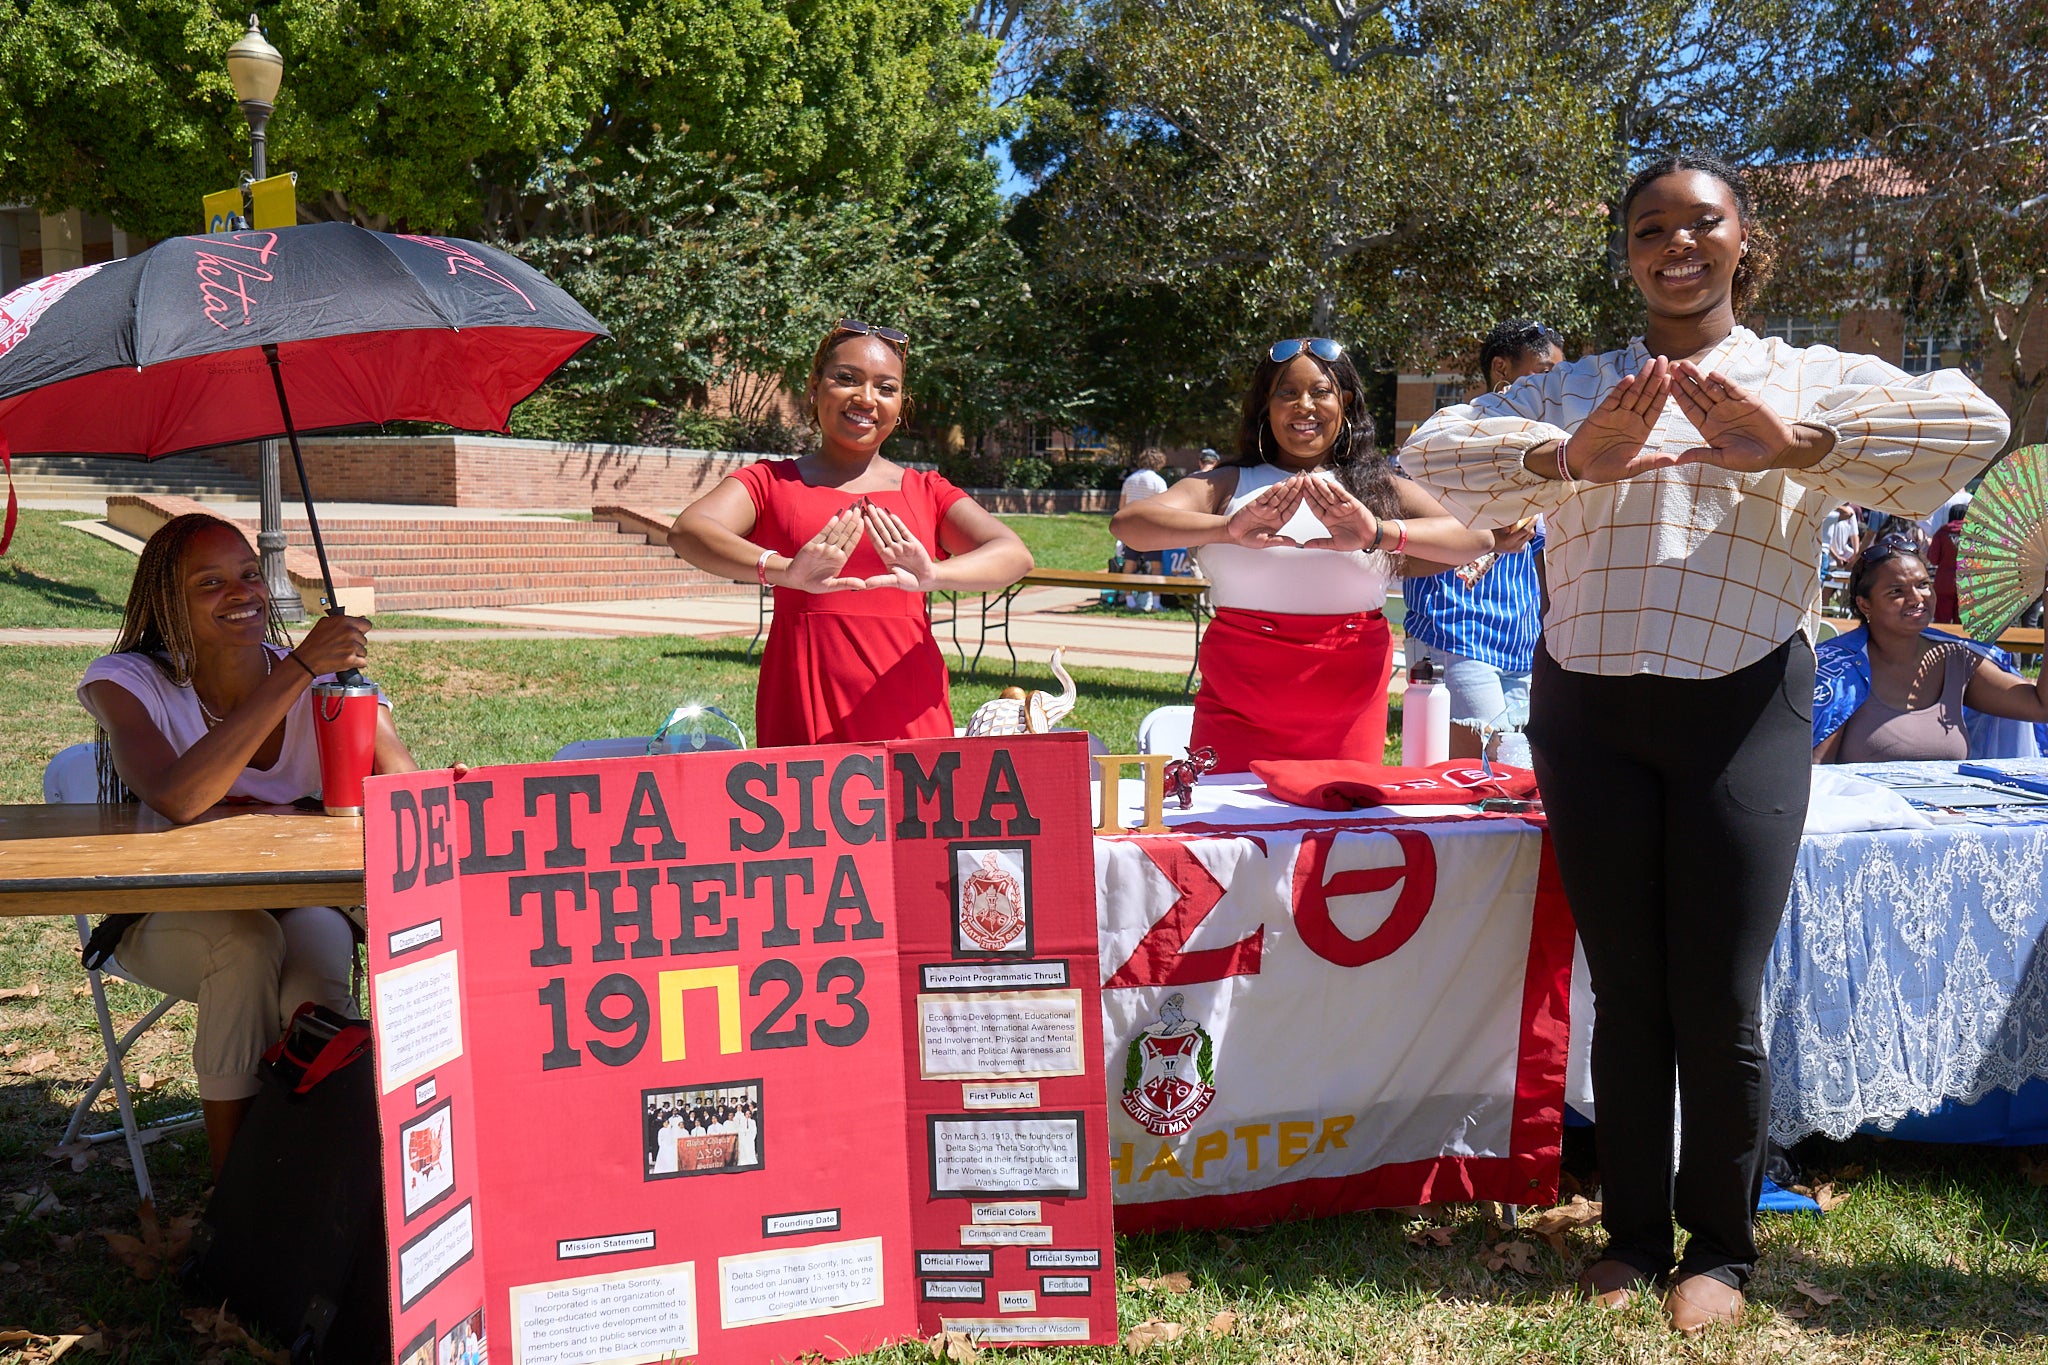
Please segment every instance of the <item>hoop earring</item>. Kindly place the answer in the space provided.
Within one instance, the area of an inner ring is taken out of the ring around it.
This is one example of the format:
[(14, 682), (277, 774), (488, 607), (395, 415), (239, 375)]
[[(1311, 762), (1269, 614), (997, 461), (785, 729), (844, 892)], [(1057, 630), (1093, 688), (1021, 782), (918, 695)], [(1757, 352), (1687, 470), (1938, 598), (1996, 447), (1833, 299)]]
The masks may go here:
[(1258, 430), (1257, 443), (1262, 462), (1270, 463), (1270, 458), (1266, 449), (1266, 439), (1267, 425), (1263, 420)]

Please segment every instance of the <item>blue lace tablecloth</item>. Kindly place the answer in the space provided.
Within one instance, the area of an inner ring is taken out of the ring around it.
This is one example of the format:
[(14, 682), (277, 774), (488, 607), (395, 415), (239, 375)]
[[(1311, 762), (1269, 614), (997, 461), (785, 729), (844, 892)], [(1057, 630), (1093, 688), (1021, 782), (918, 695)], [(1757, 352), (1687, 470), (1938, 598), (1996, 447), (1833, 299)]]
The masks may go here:
[[(1785, 918), (1775, 942), (1764, 986), (1764, 1021), (1773, 1077), (1771, 1134), (1784, 1145), (1816, 1133), (1839, 1139), (1864, 1126), (1887, 1131), (1908, 1115), (1930, 1113), (1948, 1101), (1968, 1103), (2048, 1073), (2048, 815), (2011, 808), (1926, 829), (1809, 836), (1804, 840)], [(1955, 764), (1886, 765), (1888, 769), (1954, 782)]]

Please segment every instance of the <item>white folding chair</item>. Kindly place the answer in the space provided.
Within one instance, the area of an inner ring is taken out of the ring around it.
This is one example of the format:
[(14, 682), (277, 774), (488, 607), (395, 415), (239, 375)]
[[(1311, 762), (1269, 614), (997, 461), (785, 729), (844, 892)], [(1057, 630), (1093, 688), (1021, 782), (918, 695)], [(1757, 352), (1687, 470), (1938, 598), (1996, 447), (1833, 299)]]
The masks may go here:
[(1147, 754), (1167, 754), (1177, 758), (1184, 756), (1189, 746), (1194, 710), (1192, 705), (1168, 705), (1153, 709), (1140, 721), (1137, 732), (1138, 751)]
[[(148, 1202), (154, 1197), (143, 1150), (145, 1138), (199, 1127), (203, 1121), (199, 1111), (186, 1111), (144, 1126), (138, 1123), (124, 1073), (125, 1058), (132, 1047), (179, 1000), (166, 995), (123, 1033), (116, 1035), (103, 980), (106, 975), (150, 989), (119, 970), (118, 960), (110, 959), (100, 970), (86, 969), (106, 1060), (97, 1078), (77, 1102), (62, 1139), (64, 1145), (80, 1140), (94, 1145), (120, 1137), (126, 1140), (140, 1199)], [(97, 801), (98, 789), (93, 742), (71, 745), (52, 758), (44, 773), (43, 788), (45, 802), (88, 803)], [(121, 1121), (120, 1127), (89, 1134), (80, 1133), (96, 1100), (111, 1085)], [(82, 950), (91, 933), (88, 917), (73, 916)]]

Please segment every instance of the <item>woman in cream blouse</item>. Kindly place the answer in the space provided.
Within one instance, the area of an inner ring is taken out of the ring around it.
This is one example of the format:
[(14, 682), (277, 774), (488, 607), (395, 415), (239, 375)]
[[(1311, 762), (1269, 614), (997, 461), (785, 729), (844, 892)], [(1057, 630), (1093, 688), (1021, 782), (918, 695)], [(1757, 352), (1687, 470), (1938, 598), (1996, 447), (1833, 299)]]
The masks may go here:
[[(1736, 1319), (1757, 1254), (1753, 1224), (1764, 1154), (1770, 1083), (1758, 1025), (1762, 972), (1790, 886), (1808, 794), (1814, 661), (1804, 622), (1818, 599), (1814, 565), (1822, 519), (1843, 500), (1918, 517), (1980, 470), (2000, 449), (2009, 428), (2004, 414), (1958, 371), (1911, 376), (1875, 358), (1762, 338), (1735, 323), (1764, 272), (1768, 251), (1740, 173), (1708, 158), (1671, 157), (1638, 174), (1623, 202), (1629, 271), (1647, 307), (1644, 334), (1621, 350), (1583, 358), (1430, 418), (1402, 451), (1403, 468), (1469, 523), (1492, 525), (1544, 513), (1551, 601), (1533, 675), (1530, 739), (1560, 871), (1580, 930), (1597, 1000), (1592, 1059), (1608, 1249), (1580, 1280), (1587, 1295), (1613, 1305), (1671, 1273), (1665, 1306), (1680, 1331)], [(1672, 1176), (1673, 1071), (1682, 1098), (1679, 1170)], [(1673, 1275), (1672, 1213), (1691, 1236)]]

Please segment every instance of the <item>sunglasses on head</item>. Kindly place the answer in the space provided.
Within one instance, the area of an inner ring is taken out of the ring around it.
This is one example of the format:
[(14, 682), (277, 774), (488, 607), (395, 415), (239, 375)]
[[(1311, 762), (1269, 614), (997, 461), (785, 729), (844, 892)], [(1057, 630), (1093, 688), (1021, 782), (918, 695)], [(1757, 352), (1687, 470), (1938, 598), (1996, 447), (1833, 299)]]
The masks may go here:
[(1285, 363), (1306, 352), (1325, 362), (1333, 362), (1344, 354), (1344, 348), (1339, 342), (1326, 338), (1298, 338), (1278, 341), (1269, 348), (1269, 359), (1276, 363)]
[(1861, 555), (1859, 567), (1866, 571), (1887, 560), (1901, 556), (1920, 557), (1921, 551), (1916, 539), (1910, 536), (1893, 534), (1882, 536), (1871, 544)]
[(908, 338), (904, 332), (896, 329), (872, 325), (854, 318), (842, 318), (836, 325), (833, 333), (835, 337), (842, 334), (871, 335), (901, 350), (906, 349)]

